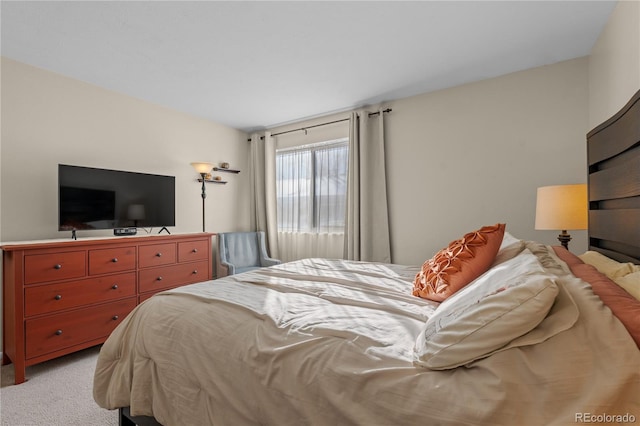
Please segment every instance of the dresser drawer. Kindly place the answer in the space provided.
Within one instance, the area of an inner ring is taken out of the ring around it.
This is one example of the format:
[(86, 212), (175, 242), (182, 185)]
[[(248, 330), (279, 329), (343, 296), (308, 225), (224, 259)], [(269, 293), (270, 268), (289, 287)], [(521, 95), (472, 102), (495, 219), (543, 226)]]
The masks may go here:
[(178, 262), (186, 262), (200, 260), (206, 260), (211, 246), (211, 240), (201, 240), (197, 241), (178, 242)]
[(89, 275), (95, 275), (133, 270), (136, 268), (136, 249), (133, 245), (132, 247), (126, 247), (107, 249), (98, 249), (89, 251)]
[(172, 264), (176, 263), (176, 243), (167, 243), (165, 244), (161, 244), (144, 246), (140, 246), (138, 255), (139, 267), (142, 268)]
[(25, 315), (30, 316), (54, 312), (99, 302), (104, 302), (136, 295), (136, 272), (125, 273), (62, 283), (34, 286), (25, 289)]
[(69, 347), (98, 339), (106, 338), (136, 305), (136, 298), (134, 297), (125, 300), (48, 316), (44, 318), (26, 320), (26, 359), (32, 358)]
[(182, 264), (139, 271), (139, 293), (149, 292), (153, 292), (178, 286), (208, 280), (208, 261), (203, 261), (184, 264)]
[(25, 284), (29, 284), (83, 277), (86, 275), (86, 251), (74, 251), (70, 252), (65, 252), (46, 254), (26, 255), (24, 268)]

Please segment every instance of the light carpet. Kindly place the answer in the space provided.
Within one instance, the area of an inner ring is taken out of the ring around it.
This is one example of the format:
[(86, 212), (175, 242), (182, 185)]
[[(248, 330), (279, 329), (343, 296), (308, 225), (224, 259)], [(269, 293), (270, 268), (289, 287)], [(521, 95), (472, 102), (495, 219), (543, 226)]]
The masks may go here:
[(26, 368), (27, 382), (14, 386), (14, 369), (12, 364), (1, 367), (0, 408), (0, 425), (5, 426), (38, 426), (42, 425), (63, 426), (92, 426), (105, 426), (118, 425), (117, 411), (111, 411), (100, 408), (93, 400), (92, 391), (94, 371), (100, 346), (98, 346)]

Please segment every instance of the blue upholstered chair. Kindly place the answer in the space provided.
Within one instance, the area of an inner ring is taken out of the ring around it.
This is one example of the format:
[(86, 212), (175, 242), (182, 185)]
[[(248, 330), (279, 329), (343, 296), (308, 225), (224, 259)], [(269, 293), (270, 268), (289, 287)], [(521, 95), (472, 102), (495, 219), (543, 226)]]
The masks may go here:
[(280, 260), (270, 258), (267, 254), (265, 240), (265, 234), (262, 230), (257, 232), (237, 232), (217, 233), (217, 239), (218, 251), (216, 256), (217, 260), (217, 277), (236, 274), (259, 268), (280, 264)]

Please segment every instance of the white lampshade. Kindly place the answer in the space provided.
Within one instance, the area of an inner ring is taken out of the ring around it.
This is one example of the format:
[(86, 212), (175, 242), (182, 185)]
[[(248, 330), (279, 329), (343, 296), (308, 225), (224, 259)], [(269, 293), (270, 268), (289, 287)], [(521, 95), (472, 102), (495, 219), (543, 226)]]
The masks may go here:
[(541, 187), (537, 189), (537, 201), (536, 208), (535, 229), (540, 230), (582, 230), (587, 229), (588, 223), (588, 209), (587, 184), (577, 184), (575, 185), (561, 185)]
[(193, 162), (191, 163), (190, 163), (196, 170), (199, 174), (204, 174), (209, 173), (212, 169), (213, 168), (213, 164), (212, 163), (204, 162)]

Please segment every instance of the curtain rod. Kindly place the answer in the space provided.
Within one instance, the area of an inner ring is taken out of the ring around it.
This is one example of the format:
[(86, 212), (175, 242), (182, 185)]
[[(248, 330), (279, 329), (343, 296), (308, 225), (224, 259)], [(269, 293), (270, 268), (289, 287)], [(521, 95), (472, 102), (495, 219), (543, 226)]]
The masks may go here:
[[(348, 118), (342, 119), (328, 122), (309, 126), (304, 127), (296, 129), (290, 130), (285, 131), (272, 134), (271, 136), (276, 136), (293, 132), (305, 130), (312, 128), (319, 127), (323, 126), (337, 123), (347, 121), (350, 119)], [(379, 115), (380, 111), (376, 112), (368, 113), (369, 117)], [(381, 111), (383, 113), (388, 113), (392, 111), (391, 107)], [(260, 139), (264, 139), (264, 136), (261, 136)], [(246, 140), (251, 142), (251, 139)]]

